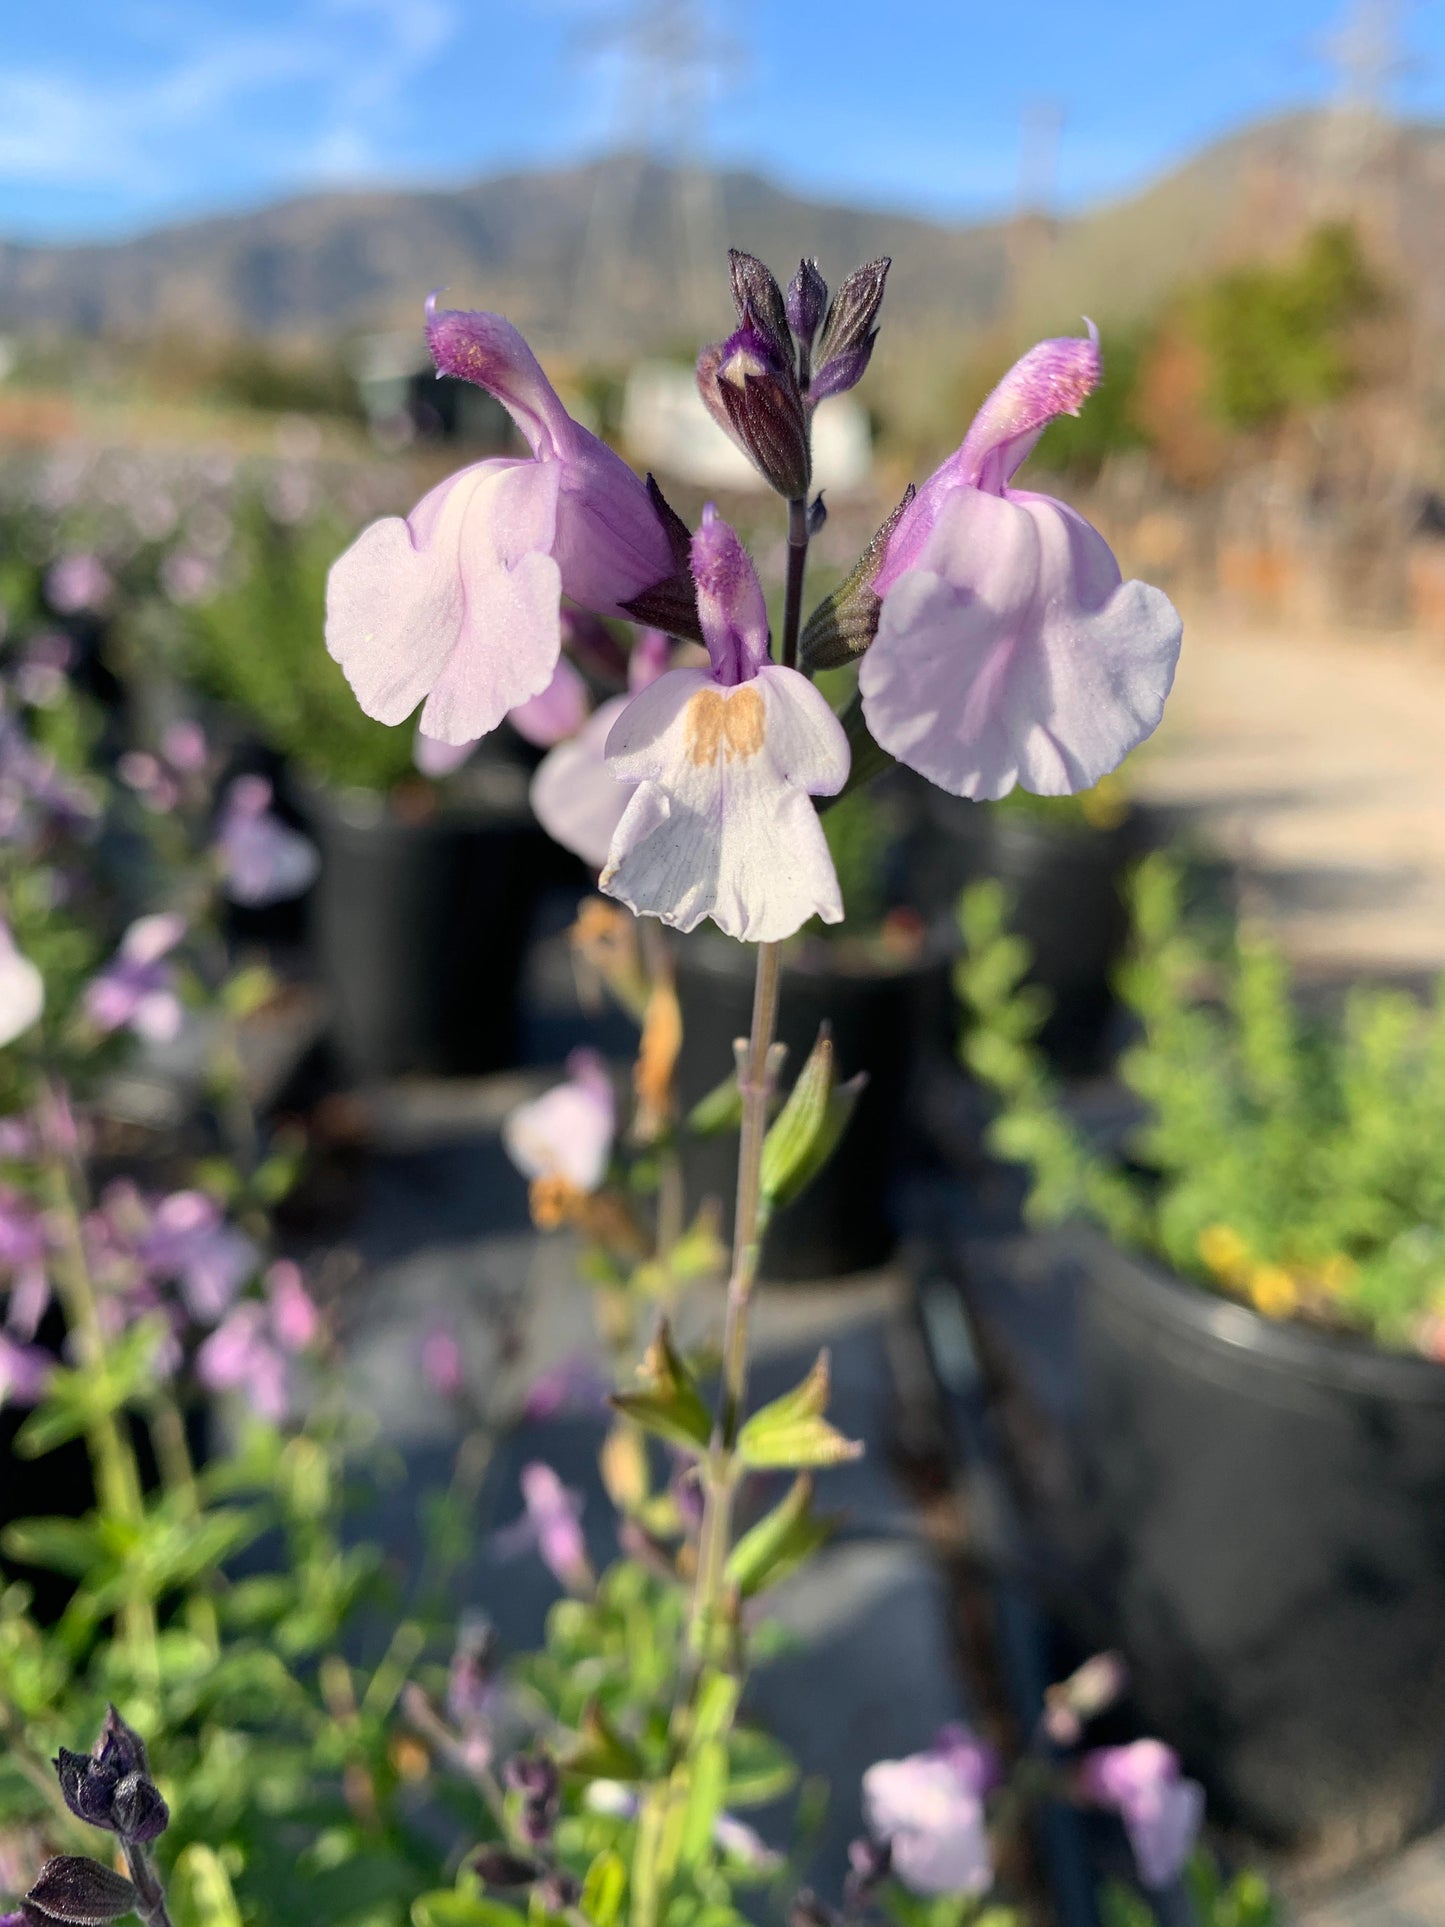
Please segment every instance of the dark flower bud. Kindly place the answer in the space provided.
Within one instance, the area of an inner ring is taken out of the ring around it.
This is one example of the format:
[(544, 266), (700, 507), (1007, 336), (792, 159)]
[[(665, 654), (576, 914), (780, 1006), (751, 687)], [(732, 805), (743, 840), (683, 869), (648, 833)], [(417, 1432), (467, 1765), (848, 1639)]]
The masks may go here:
[(810, 539), (820, 533), (826, 524), (827, 518), (827, 508), (821, 491), (814, 499), (809, 508), (807, 528)]
[(828, 289), (815, 260), (802, 260), (786, 294), (786, 313), (789, 326), (800, 345), (810, 349), (827, 307)]
[(103, 1927), (134, 1912), (140, 1896), (132, 1882), (100, 1863), (81, 1856), (61, 1856), (46, 1863), (25, 1899), (47, 1920), (74, 1923), (79, 1927)]
[(891, 1858), (890, 1847), (863, 1836), (851, 1842), (848, 1849), (849, 1872), (845, 1880), (844, 1893), (845, 1909), (850, 1910), (865, 1905), (890, 1870)]
[(828, 1906), (810, 1889), (801, 1889), (787, 1908), (787, 1927), (837, 1927), (839, 1917), (834, 1909)]
[(578, 1904), (582, 1894), (582, 1885), (573, 1875), (561, 1869), (553, 1869), (546, 1874), (540, 1884), (538, 1892), (547, 1910), (554, 1914), (562, 1913)]
[(877, 332), (876, 324), (891, 259), (883, 257), (852, 271), (832, 299), (815, 354), (815, 369), (809, 393), (813, 400), (848, 390), (860, 379), (868, 364)]
[(134, 1773), (124, 1777), (117, 1785), (111, 1807), (113, 1828), (126, 1842), (146, 1844), (160, 1837), (170, 1823), (167, 1803), (154, 1784), (142, 1774)]
[(168, 1806), (151, 1780), (144, 1743), (111, 1706), (108, 1710), (101, 1733), (90, 1756), (61, 1748), (54, 1763), (65, 1803), (79, 1819), (139, 1844), (156, 1839), (169, 1823)]
[(881, 601), (872, 586), (886, 558), (889, 543), (916, 490), (910, 485), (902, 500), (877, 531), (848, 577), (811, 612), (799, 641), (799, 663), (808, 673), (841, 666), (860, 657), (870, 646), (877, 632)]
[(778, 353), (761, 329), (745, 324), (723, 343), (704, 348), (696, 366), (699, 391), (710, 412), (750, 458), (774, 489), (791, 501), (806, 496), (811, 476), (810, 438), (806, 410), (791, 359)]
[(560, 1808), (561, 1781), (557, 1766), (547, 1755), (537, 1754), (516, 1756), (506, 1764), (505, 1775), (508, 1786), (524, 1797), (518, 1823), (520, 1832), (529, 1845), (541, 1847), (550, 1841)]
[(756, 257), (737, 249), (729, 249), (729, 263), (733, 296), (740, 324), (751, 325), (767, 337), (776, 355), (783, 360), (791, 360), (792, 350), (788, 316), (783, 296), (771, 271)]
[(543, 1872), (539, 1863), (509, 1850), (501, 1845), (488, 1844), (476, 1848), (468, 1858), (468, 1863), (485, 1885), (492, 1888), (510, 1889), (530, 1887)]
[[(646, 476), (646, 491), (662, 525), (672, 556), (673, 574), (621, 606), (637, 623), (657, 628), (670, 635), (701, 641), (702, 636), (691, 569), (691, 531), (668, 503), (651, 472)], [(731, 433), (728, 422), (719, 417), (721, 425)]]

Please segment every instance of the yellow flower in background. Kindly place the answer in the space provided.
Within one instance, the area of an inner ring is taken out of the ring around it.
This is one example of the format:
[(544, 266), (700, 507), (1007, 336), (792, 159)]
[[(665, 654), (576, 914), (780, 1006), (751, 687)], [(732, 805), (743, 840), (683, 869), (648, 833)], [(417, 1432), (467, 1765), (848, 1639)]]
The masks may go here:
[(1199, 1234), (1197, 1248), (1201, 1260), (1216, 1277), (1229, 1284), (1239, 1286), (1247, 1281), (1252, 1259), (1249, 1245), (1233, 1227), (1223, 1224), (1206, 1226)]
[(1255, 1267), (1249, 1274), (1248, 1284), (1249, 1294), (1257, 1310), (1268, 1318), (1286, 1318), (1298, 1308), (1300, 1296), (1296, 1278), (1282, 1265), (1264, 1264)]

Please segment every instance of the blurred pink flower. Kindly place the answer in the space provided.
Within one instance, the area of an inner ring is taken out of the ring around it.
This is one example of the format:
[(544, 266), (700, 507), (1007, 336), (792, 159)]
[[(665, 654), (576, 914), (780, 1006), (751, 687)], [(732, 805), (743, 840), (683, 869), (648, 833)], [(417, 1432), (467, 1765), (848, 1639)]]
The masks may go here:
[(493, 1534), (492, 1546), (498, 1556), (507, 1559), (534, 1548), (557, 1580), (570, 1591), (583, 1594), (591, 1590), (593, 1578), (581, 1525), (582, 1502), (580, 1496), (563, 1485), (554, 1470), (543, 1462), (533, 1461), (524, 1466), (519, 1477), (526, 1512), (519, 1520)]
[(1049, 796), (1085, 790), (1114, 768), (1159, 724), (1181, 646), (1181, 620), (1163, 592), (1138, 582), (1125, 583), (1104, 539), (1070, 507), (1008, 485), (1051, 419), (1078, 411), (1101, 374), (1096, 333), (1086, 338), (1043, 341), (1026, 353), (985, 401), (960, 448), (925, 482), (898, 522), (872, 586), (881, 601), (876, 637), (863, 658), (858, 679), (866, 722), (877, 743), (952, 795), (995, 800), (1016, 786)]
[(863, 1805), (869, 1829), (890, 1849), (892, 1873), (912, 1892), (924, 1896), (985, 1893), (994, 1881), (983, 1799), (998, 1782), (998, 1764), (993, 1752), (960, 1723), (944, 1728), (930, 1750), (898, 1761), (883, 1761), (869, 1768), (863, 1776)]
[(424, 1336), (421, 1347), (421, 1362), (423, 1371), (430, 1385), (442, 1397), (451, 1399), (460, 1396), (466, 1384), (465, 1363), (461, 1347), (453, 1331), (445, 1325), (434, 1325)]
[(196, 1359), (197, 1376), (204, 1385), (216, 1392), (239, 1391), (258, 1416), (276, 1425), (284, 1423), (291, 1409), (290, 1377), (287, 1359), (268, 1328), (266, 1308), (252, 1299), (236, 1306), (200, 1347)]
[(604, 1409), (610, 1386), (593, 1359), (575, 1355), (542, 1372), (533, 1380), (523, 1404), (523, 1416), (530, 1421), (541, 1421), (570, 1412), (594, 1412)]
[(1155, 1739), (1142, 1739), (1129, 1745), (1097, 1749), (1084, 1755), (1079, 1765), (1079, 1785), (1084, 1797), (1121, 1815), (1142, 1884), (1154, 1890), (1169, 1886), (1179, 1876), (1197, 1840), (1204, 1813), (1204, 1794), (1199, 1784), (1183, 1776), (1180, 1761), (1172, 1749)]
[(85, 989), (85, 1008), (90, 1021), (105, 1034), (126, 1026), (145, 1041), (170, 1042), (181, 1030), (184, 1012), (175, 988), (175, 968), (166, 960), (187, 932), (186, 920), (177, 914), (163, 913), (140, 918), (128, 928), (112, 961)]
[(213, 1323), (225, 1314), (246, 1282), (257, 1273), (260, 1251), (248, 1236), (226, 1221), (221, 1206), (210, 1195), (196, 1190), (182, 1190), (161, 1198), (150, 1214), (149, 1222), (133, 1249), (143, 1271), (158, 1282), (172, 1282), (179, 1286), (191, 1315), (203, 1323)]
[(19, 1344), (0, 1331), (0, 1405), (34, 1406), (43, 1396), (50, 1377), (55, 1367), (55, 1361), (46, 1351), (33, 1346)]
[(567, 1059), (568, 1080), (510, 1113), (503, 1125), (503, 1144), (513, 1164), (529, 1179), (557, 1177), (583, 1192), (596, 1191), (606, 1175), (616, 1126), (616, 1098), (605, 1063), (595, 1051), (578, 1049)]
[(10, 1185), (0, 1185), (0, 1271), (9, 1277), (9, 1299), (6, 1316), (7, 1327), (13, 1335), (27, 1342), (33, 1338), (51, 1297), (46, 1266), (49, 1247), (44, 1217), (37, 1204)]
[(278, 1344), (288, 1353), (302, 1353), (312, 1348), (320, 1335), (321, 1319), (317, 1306), (307, 1290), (301, 1269), (293, 1260), (276, 1260), (268, 1269), (265, 1278), (271, 1324)]
[[(543, 759), (532, 779), (531, 803), (541, 825), (554, 840), (598, 871), (606, 863), (611, 841), (636, 785), (616, 779), (606, 764), (605, 746), (613, 725), (626, 709), (631, 695), (609, 698), (585, 721), (570, 741), (561, 742)], [(637, 694), (665, 672), (671, 649), (670, 639), (657, 630), (643, 630), (628, 657), (629, 694)]]
[(313, 884), (320, 867), (319, 854), (310, 840), (284, 823), (271, 808), (273, 793), (271, 784), (263, 777), (253, 775), (236, 778), (229, 787), (215, 839), (226, 893), (234, 903), (255, 908), (299, 897)]
[(46, 598), (52, 608), (61, 615), (99, 612), (108, 604), (114, 592), (114, 583), (103, 563), (93, 554), (77, 553), (60, 557), (47, 571), (44, 584)]

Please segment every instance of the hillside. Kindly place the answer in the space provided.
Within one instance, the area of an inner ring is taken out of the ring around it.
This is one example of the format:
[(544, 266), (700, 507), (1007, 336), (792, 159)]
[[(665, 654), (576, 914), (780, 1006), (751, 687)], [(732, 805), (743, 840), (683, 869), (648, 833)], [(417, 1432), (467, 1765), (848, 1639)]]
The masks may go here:
[[(1114, 322), (1145, 311), (1182, 279), (1224, 259), (1286, 243), (1312, 215), (1329, 209), (1328, 122), (1300, 114), (1248, 128), (1221, 140), (1136, 194), (1063, 222), (952, 227), (907, 216), (808, 201), (746, 171), (686, 179), (656, 163), (625, 154), (588, 166), (496, 177), (448, 191), (318, 193), (238, 216), (187, 222), (106, 246), (52, 247), (0, 243), (0, 331), (191, 335), (213, 339), (248, 335), (311, 342), (361, 329), (416, 325), (420, 294), (433, 287), (506, 311), (543, 345), (610, 351), (693, 340), (715, 322), (722, 292), (721, 247), (732, 242), (784, 268), (804, 251), (816, 252), (830, 275), (880, 252), (894, 256), (890, 314), (909, 332), (957, 336), (1006, 317), (1013, 327), (1074, 327), (1081, 312)], [(1445, 129), (1424, 125), (1400, 130), (1370, 176), (1383, 244), (1435, 313), (1445, 312)]]

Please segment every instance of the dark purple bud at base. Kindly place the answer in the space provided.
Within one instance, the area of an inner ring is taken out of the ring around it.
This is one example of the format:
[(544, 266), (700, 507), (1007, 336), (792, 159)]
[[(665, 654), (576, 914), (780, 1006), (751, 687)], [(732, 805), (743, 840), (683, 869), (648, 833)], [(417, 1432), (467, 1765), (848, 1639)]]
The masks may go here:
[(852, 388), (866, 370), (877, 332), (876, 324), (891, 261), (886, 256), (852, 271), (834, 296), (817, 347), (810, 396), (814, 400)]
[[(621, 605), (636, 622), (662, 630), (666, 634), (702, 642), (702, 636), (691, 569), (691, 531), (665, 498), (652, 473), (646, 476), (646, 492), (664, 530), (673, 562), (673, 574)], [(726, 429), (726, 420), (719, 423)]]
[(546, 1845), (551, 1839), (560, 1809), (561, 1780), (556, 1764), (544, 1754), (519, 1755), (506, 1763), (505, 1778), (508, 1786), (524, 1797), (518, 1824), (521, 1834), (529, 1845), (540, 1847)]
[(121, 1919), (135, 1911), (139, 1896), (132, 1882), (99, 1863), (81, 1856), (63, 1856), (47, 1862), (25, 1899), (46, 1919), (74, 1924), (78, 1927), (104, 1927), (113, 1920)]
[(891, 538), (916, 491), (911, 485), (900, 503), (877, 531), (848, 577), (812, 611), (800, 637), (799, 663), (809, 673), (842, 666), (863, 656), (876, 635), (882, 602), (871, 586), (884, 562)]
[(539, 1863), (497, 1845), (486, 1845), (476, 1849), (469, 1857), (469, 1864), (488, 1888), (512, 1889), (529, 1887), (540, 1877), (542, 1869)]
[(772, 487), (790, 501), (806, 497), (811, 477), (810, 440), (807, 413), (791, 359), (779, 354), (762, 330), (744, 324), (725, 342), (704, 349), (697, 363), (698, 387), (708, 411), (742, 448)]
[(576, 1906), (581, 1899), (582, 1885), (574, 1876), (563, 1870), (557, 1869), (549, 1872), (541, 1882), (538, 1890), (539, 1895), (548, 1911), (554, 1914), (558, 1914)]
[(839, 1917), (835, 1910), (826, 1905), (811, 1890), (803, 1889), (794, 1898), (787, 1910), (787, 1927), (837, 1927)]
[(791, 361), (792, 345), (789, 330), (789, 320), (782, 293), (771, 271), (757, 258), (740, 250), (729, 249), (729, 262), (733, 296), (740, 323), (745, 327), (752, 326), (768, 339), (775, 355), (785, 361)]
[(66, 1804), (75, 1815), (87, 1824), (110, 1831), (133, 1844), (145, 1844), (159, 1837), (169, 1823), (168, 1807), (150, 1777), (145, 1746), (139, 1735), (110, 1707), (93, 1753), (86, 1755), (61, 1748), (54, 1764)]
[(801, 346), (809, 350), (827, 309), (828, 289), (815, 260), (803, 260), (787, 291), (786, 312), (789, 326)]
[(845, 1908), (850, 1910), (866, 1904), (878, 1886), (889, 1874), (891, 1862), (891, 1848), (867, 1838), (857, 1838), (848, 1847), (850, 1871), (845, 1880), (844, 1893)]

